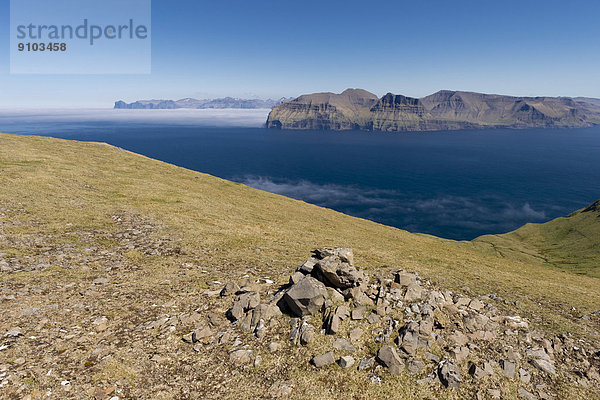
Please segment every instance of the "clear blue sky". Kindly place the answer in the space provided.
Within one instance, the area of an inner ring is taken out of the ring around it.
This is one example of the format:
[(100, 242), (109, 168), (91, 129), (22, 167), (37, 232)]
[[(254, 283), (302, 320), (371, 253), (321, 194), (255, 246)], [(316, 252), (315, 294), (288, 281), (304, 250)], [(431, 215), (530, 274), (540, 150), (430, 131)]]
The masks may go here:
[(326, 1), (248, 0), (241, 1), (157, 0), (152, 2), (152, 73), (148, 75), (9, 75), (9, 0), (0, 0), (0, 55), (0, 107), (17, 106), (46, 107), (69, 106), (111, 106), (116, 99), (164, 98), (237, 96), (280, 97), (320, 91), (341, 91), (348, 87), (360, 87), (380, 95), (389, 91), (419, 97), (444, 88), (518, 95), (552, 95), (600, 97), (600, 2), (593, 0), (534, 0), (530, 1), (440, 0), (376, 2), (361, 0)]

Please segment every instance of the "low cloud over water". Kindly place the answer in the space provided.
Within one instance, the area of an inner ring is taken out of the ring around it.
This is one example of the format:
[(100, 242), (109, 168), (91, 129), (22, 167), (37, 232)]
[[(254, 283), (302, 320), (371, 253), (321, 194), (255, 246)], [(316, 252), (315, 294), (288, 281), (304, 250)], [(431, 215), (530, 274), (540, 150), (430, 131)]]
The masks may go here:
[(399, 190), (384, 190), (332, 184), (318, 184), (305, 180), (296, 181), (276, 179), (258, 176), (247, 176), (237, 180), (249, 186), (343, 212), (355, 216), (381, 222), (414, 232), (437, 234), (440, 226), (455, 239), (470, 239), (476, 236), (475, 232), (507, 232), (515, 229), (528, 222), (543, 222), (548, 220), (545, 209), (533, 206), (527, 202), (523, 203), (514, 202), (496, 195), (485, 195), (470, 197), (447, 195), (424, 197)]
[(75, 123), (80, 122), (91, 123), (98, 122), (128, 124), (128, 123), (143, 124), (194, 125), (199, 126), (232, 127), (260, 127), (264, 125), (270, 110), (266, 109), (173, 109), (141, 110), (117, 109), (0, 109), (0, 130), (13, 124), (58, 123)]

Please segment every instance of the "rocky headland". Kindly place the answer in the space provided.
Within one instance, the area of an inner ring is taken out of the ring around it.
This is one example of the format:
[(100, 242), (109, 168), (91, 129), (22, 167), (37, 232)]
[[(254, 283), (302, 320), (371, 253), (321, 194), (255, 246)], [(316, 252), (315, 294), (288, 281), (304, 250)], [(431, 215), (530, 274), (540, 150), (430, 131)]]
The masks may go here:
[(557, 97), (517, 97), (469, 92), (444, 90), (422, 98), (413, 98), (389, 93), (380, 98), (373, 94), (361, 89), (348, 89), (340, 94), (328, 93), (320, 93), (304, 95), (273, 107), (266, 124), (267, 128), (292, 129), (393, 131), (418, 131), (451, 130), (481, 128), (561, 128), (589, 127), (600, 123), (600, 107), (596, 99)]

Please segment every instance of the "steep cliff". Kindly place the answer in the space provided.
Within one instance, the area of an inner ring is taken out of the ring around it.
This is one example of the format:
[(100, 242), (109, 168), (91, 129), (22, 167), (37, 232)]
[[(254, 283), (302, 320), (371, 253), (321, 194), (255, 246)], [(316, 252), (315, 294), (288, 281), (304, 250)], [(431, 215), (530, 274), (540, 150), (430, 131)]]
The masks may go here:
[(322, 93), (301, 96), (291, 101), (274, 106), (268, 118), (266, 127), (288, 129), (325, 129), (340, 130), (355, 129), (379, 131), (412, 131), (445, 130), (494, 127), (519, 128), (542, 127), (588, 127), (600, 123), (600, 109), (589, 101), (585, 102), (563, 97), (517, 97), (445, 90), (420, 99), (389, 93), (379, 99), (373, 94), (360, 89), (348, 89), (340, 94)]

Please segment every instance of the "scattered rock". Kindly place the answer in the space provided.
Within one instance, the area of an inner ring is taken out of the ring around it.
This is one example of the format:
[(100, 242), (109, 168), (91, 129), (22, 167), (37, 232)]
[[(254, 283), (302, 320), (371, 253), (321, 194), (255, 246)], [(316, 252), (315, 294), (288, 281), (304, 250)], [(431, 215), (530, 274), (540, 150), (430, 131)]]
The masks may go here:
[(349, 338), (351, 342), (354, 342), (359, 341), (363, 334), (364, 333), (362, 329), (358, 327), (353, 329), (352, 329), (349, 334)]
[(4, 337), (12, 338), (16, 338), (20, 336), (22, 336), (22, 331), (20, 327), (15, 327), (10, 329), (5, 333)]
[(379, 350), (377, 354), (377, 361), (387, 368), (388, 368), (389, 372), (395, 375), (399, 375), (405, 367), (403, 362), (398, 355), (396, 351), (393, 346), (386, 345)]
[(320, 355), (314, 356), (311, 360), (311, 362), (315, 367), (320, 368), (331, 365), (331, 364), (335, 363), (335, 359), (333, 351)]
[(364, 317), (366, 311), (366, 307), (364, 306), (358, 306), (352, 310), (351, 317), (352, 320), (362, 320)]
[(418, 277), (414, 274), (402, 271), (396, 273), (394, 278), (394, 282), (402, 286), (408, 286), (412, 284), (416, 283), (416, 278)]
[(283, 298), (289, 308), (294, 315), (302, 317), (308, 315), (312, 315), (320, 311), (327, 298), (327, 292), (324, 285), (313, 277), (307, 276), (289, 288), (285, 293)]
[(414, 375), (419, 374), (423, 369), (425, 365), (422, 361), (412, 359), (408, 361), (406, 365), (407, 371), (409, 374)]
[(516, 373), (516, 366), (515, 362), (507, 360), (500, 360), (499, 364), (504, 375), (505, 375), (511, 379), (515, 377)]
[(438, 369), (438, 377), (443, 385), (447, 388), (459, 388), (460, 384), (462, 380), (459, 367), (455, 363), (450, 360), (444, 360), (439, 364)]
[(240, 288), (239, 287), (235, 282), (228, 282), (223, 288), (220, 293), (220, 296), (224, 297), (227, 296), (235, 294)]
[(275, 398), (285, 397), (290, 396), (293, 390), (293, 386), (290, 381), (277, 381), (271, 385), (269, 389), (269, 393), (270, 397)]
[(348, 340), (341, 338), (337, 338), (334, 342), (332, 346), (337, 350), (350, 352), (354, 352), (356, 350), (354, 346), (348, 342)]
[(360, 362), (358, 368), (359, 371), (362, 370), (373, 368), (375, 361), (375, 357), (370, 357), (368, 358), (362, 358)]
[(519, 372), (519, 377), (522, 383), (527, 384), (530, 382), (531, 378), (531, 374), (526, 370), (522, 368), (519, 368), (518, 374)]
[(338, 364), (343, 368), (348, 368), (354, 365), (355, 361), (353, 357), (351, 356), (343, 356), (338, 360)]
[(411, 283), (408, 287), (406, 292), (404, 296), (404, 301), (409, 302), (411, 302), (420, 299), (422, 296), (422, 288), (419, 284), (415, 283)]
[(252, 361), (253, 352), (252, 350), (240, 349), (241, 350), (236, 350), (230, 353), (229, 358), (230, 362), (237, 366), (245, 365), (246, 364), (250, 364)]
[(556, 375), (556, 370), (553, 364), (549, 361), (542, 359), (534, 359), (530, 362), (534, 367), (542, 371), (551, 375)]

